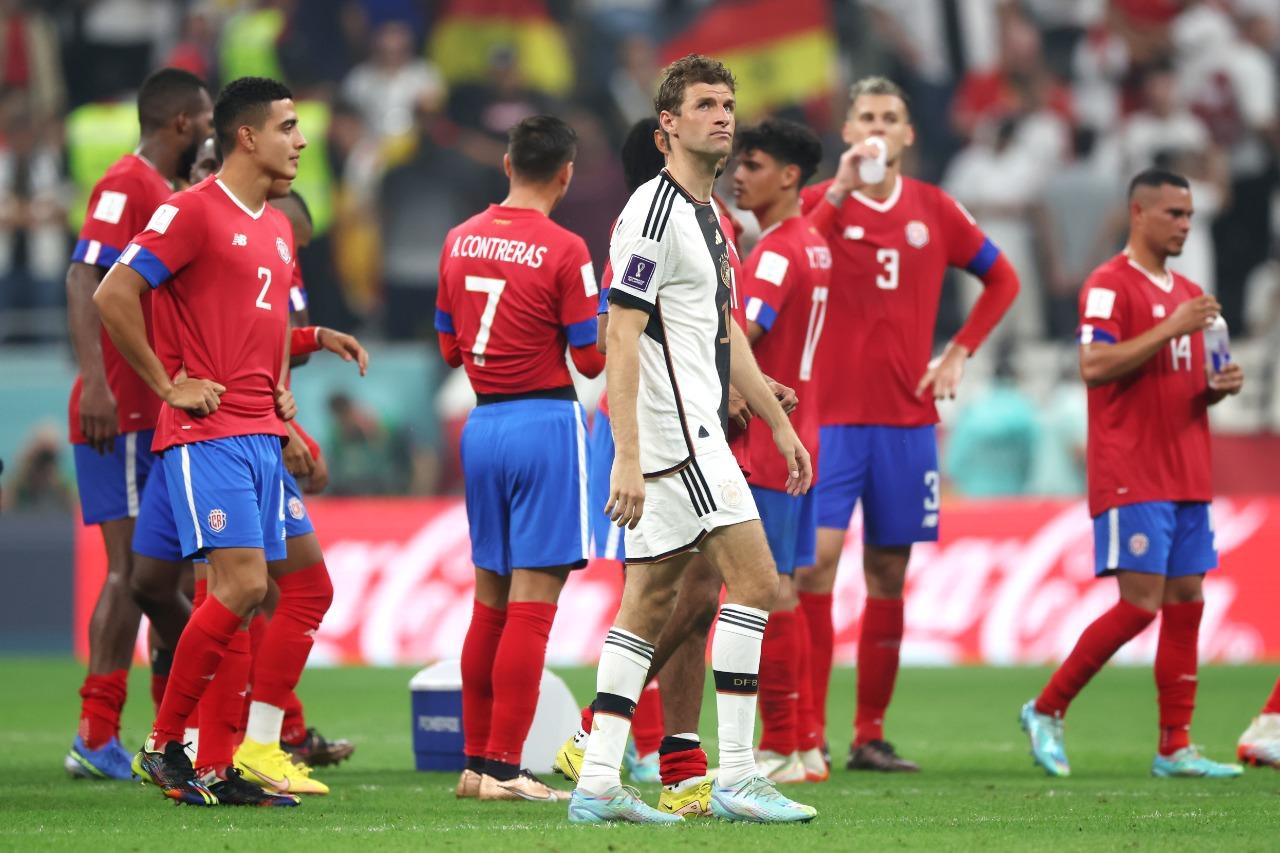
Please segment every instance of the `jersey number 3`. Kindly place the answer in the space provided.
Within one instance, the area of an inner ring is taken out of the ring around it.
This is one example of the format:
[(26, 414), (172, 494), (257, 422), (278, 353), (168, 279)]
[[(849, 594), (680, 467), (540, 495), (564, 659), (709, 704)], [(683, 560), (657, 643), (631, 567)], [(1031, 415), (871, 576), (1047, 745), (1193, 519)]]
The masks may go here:
[(899, 265), (900, 257), (898, 249), (882, 248), (876, 251), (876, 260), (882, 267), (882, 273), (876, 276), (876, 283), (878, 288), (888, 290), (897, 290), (899, 283)]
[(486, 304), (480, 319), (480, 326), (471, 349), (474, 365), (485, 366), (485, 352), (490, 336), (498, 305), (506, 283), (505, 279), (499, 279), (467, 275), (465, 279), (464, 286), (467, 291), (487, 294)]

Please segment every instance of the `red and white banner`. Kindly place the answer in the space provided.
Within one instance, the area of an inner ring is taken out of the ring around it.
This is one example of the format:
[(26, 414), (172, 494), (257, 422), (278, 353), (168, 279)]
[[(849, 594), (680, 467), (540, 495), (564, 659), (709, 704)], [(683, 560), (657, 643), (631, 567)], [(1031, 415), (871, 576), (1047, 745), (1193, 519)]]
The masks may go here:
[[(916, 546), (908, 575), (903, 656), (908, 663), (1041, 663), (1063, 659), (1086, 624), (1115, 602), (1115, 583), (1093, 578), (1092, 526), (1083, 503), (1058, 501), (948, 502), (944, 507), (941, 543)], [(316, 639), (313, 663), (414, 665), (458, 655), (470, 617), (473, 579), (465, 511), (459, 499), (331, 499), (308, 501), (335, 586), (335, 600)], [(1213, 507), (1222, 568), (1207, 576), (1201, 646), (1204, 660), (1237, 662), (1280, 658), (1280, 620), (1273, 618), (1280, 596), (1275, 567), (1280, 548), (1280, 498), (1220, 498)], [(549, 660), (560, 664), (593, 663), (615, 613), (623, 582), (618, 564), (598, 560), (567, 583), (551, 638)], [(843, 557), (835, 598), (837, 662), (854, 662), (863, 598), (860, 536), (856, 520)], [(76, 649), (83, 655), (86, 649), (84, 633), (105, 568), (98, 532), (84, 531), (77, 542)], [(1153, 627), (1121, 651), (1117, 659), (1132, 662), (1153, 659), (1156, 635)]]

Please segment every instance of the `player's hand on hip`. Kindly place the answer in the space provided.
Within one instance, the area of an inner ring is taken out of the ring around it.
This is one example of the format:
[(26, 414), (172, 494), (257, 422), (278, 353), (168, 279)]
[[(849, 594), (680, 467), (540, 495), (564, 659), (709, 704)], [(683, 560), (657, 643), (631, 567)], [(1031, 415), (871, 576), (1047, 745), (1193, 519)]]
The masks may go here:
[(115, 399), (105, 382), (83, 381), (81, 389), (79, 403), (79, 423), (80, 429), (90, 447), (99, 453), (104, 455), (112, 452), (114, 448), (114, 441), (118, 433), (117, 409)]
[(211, 380), (190, 378), (180, 372), (165, 400), (172, 408), (180, 409), (199, 416), (205, 416), (216, 412), (220, 405), (220, 395), (226, 391), (225, 386)]
[(285, 468), (296, 478), (304, 478), (312, 476), (315, 466), (315, 460), (305, 443), (296, 433), (290, 430), (290, 439), (284, 446), (282, 453)]
[(753, 414), (744, 398), (731, 384), (728, 394), (728, 417), (730, 422), (735, 424), (742, 429), (746, 429)]
[(634, 529), (643, 515), (645, 496), (645, 481), (638, 462), (615, 458), (611, 471), (610, 496), (604, 511), (617, 526)]
[(345, 361), (356, 362), (361, 376), (366, 375), (369, 359), (368, 353), (359, 342), (355, 336), (325, 327), (317, 327), (317, 343), (322, 347), (338, 355)]
[(1222, 371), (1211, 375), (1209, 379), (1209, 385), (1212, 390), (1230, 395), (1238, 394), (1244, 384), (1244, 371), (1240, 365), (1230, 361)]
[(964, 364), (969, 352), (962, 347), (950, 345), (943, 355), (931, 361), (916, 390), (916, 397), (922, 396), (931, 391), (934, 400), (955, 399), (964, 371)]
[(327, 487), (329, 480), (329, 473), (323, 455), (314, 459), (314, 466), (303, 487), (304, 494), (319, 494)]
[(275, 388), (275, 403), (277, 412), (282, 419), (286, 421), (291, 420), (296, 416), (297, 409), (296, 402), (292, 393), (288, 388), (280, 387)]
[(807, 493), (812, 483), (813, 475), (811, 458), (789, 422), (785, 422), (772, 433), (777, 447), (787, 464), (789, 474), (785, 490), (789, 494), (795, 496)]
[(1178, 305), (1168, 319), (1170, 330), (1175, 337), (1206, 329), (1221, 311), (1221, 306), (1213, 295), (1203, 294)]
[(770, 378), (766, 377), (766, 381), (771, 391), (781, 406), (785, 414), (789, 415), (798, 407), (798, 397), (796, 391), (789, 387), (777, 382)]

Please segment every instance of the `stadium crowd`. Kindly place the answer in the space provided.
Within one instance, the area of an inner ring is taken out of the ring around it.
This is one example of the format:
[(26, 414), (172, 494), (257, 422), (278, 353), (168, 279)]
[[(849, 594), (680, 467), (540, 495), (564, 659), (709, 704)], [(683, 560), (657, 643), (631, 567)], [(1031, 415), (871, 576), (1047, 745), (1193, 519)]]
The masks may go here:
[[(248, 73), (285, 80), (296, 92), (311, 145), (297, 184), (316, 216), (316, 238), (302, 257), (315, 322), (359, 331), (368, 340), (429, 340), (441, 242), (448, 228), (502, 194), (505, 130), (522, 117), (548, 111), (566, 118), (579, 134), (577, 181), (555, 219), (584, 238), (598, 269), (603, 265), (610, 222), (626, 198), (616, 152), (628, 125), (648, 112), (658, 70), (724, 14), (771, 24), (781, 10), (794, 20), (772, 40), (744, 26), (743, 42), (707, 46), (779, 84), (767, 103), (743, 104), (747, 121), (769, 113), (803, 120), (822, 136), (827, 157), (819, 178), (833, 171), (848, 82), (882, 72), (905, 86), (921, 136), (905, 171), (943, 186), (971, 210), (1018, 269), (1023, 287), (1012, 316), (973, 364), (974, 390), (968, 406), (944, 415), (952, 442), (945, 462), (951, 486), (968, 494), (1078, 493), (1082, 490), (1083, 393), (1074, 375), (1075, 299), (1085, 274), (1123, 242), (1125, 178), (1147, 164), (1175, 168), (1193, 179), (1198, 223), (1177, 267), (1217, 295), (1253, 384), (1216, 416), (1220, 428), (1258, 431), (1280, 424), (1273, 365), (1280, 356), (1280, 221), (1274, 212), (1280, 147), (1280, 9), (1265, 0), (987, 0), (862, 0), (855, 2), (748, 0), (449, 0), (265, 0), (40, 2), (3, 0), (0, 17), (0, 344), (64, 342), (63, 274), (90, 187), (106, 166), (134, 143), (133, 94), (147, 72), (165, 65), (183, 67), (217, 85)], [(980, 288), (976, 280), (951, 272), (936, 330), (939, 344), (954, 333)], [(353, 491), (423, 491), (455, 484), (446, 474), (416, 474), (406, 483), (353, 484)], [(389, 458), (412, 458), (417, 471), (437, 464), (387, 423)], [(794, 80), (780, 70), (797, 43), (815, 70)], [(339, 398), (331, 435), (360, 435), (344, 429)], [(756, 238), (748, 215), (746, 247)]]

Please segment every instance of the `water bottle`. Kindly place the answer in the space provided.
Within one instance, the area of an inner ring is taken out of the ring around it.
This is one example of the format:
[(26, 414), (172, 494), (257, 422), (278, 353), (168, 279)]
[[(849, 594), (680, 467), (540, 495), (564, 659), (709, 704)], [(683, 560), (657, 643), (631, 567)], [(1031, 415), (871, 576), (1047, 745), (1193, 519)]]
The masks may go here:
[(1206, 358), (1206, 365), (1212, 377), (1222, 372), (1231, 361), (1230, 352), (1228, 327), (1224, 319), (1220, 315), (1215, 317), (1209, 326), (1204, 330), (1204, 339)]
[(886, 162), (887, 158), (887, 147), (882, 138), (872, 136), (865, 140), (865, 144), (875, 148), (878, 154), (873, 158), (865, 158), (859, 161), (858, 165), (859, 175), (864, 184), (871, 185), (876, 185), (883, 181), (887, 172)]

